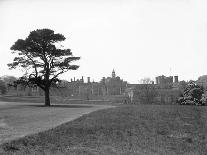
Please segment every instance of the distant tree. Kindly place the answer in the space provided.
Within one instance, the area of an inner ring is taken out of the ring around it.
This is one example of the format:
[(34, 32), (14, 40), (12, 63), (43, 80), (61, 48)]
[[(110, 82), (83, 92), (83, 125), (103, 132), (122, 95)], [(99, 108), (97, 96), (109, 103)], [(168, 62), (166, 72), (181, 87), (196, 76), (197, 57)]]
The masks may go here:
[(0, 90), (1, 94), (6, 94), (7, 91), (6, 84), (3, 80), (0, 80)]
[(186, 89), (187, 84), (188, 83), (184, 81), (180, 81), (179, 84), (179, 90), (181, 90), (181, 92), (184, 92), (185, 87)]
[(4, 82), (6, 86), (7, 91), (9, 91), (11, 87), (16, 87), (14, 85), (14, 81), (18, 80), (17, 79), (16, 77), (12, 76), (4, 75), (6, 76), (2, 76), (1, 78)]
[(68, 87), (69, 85), (69, 81), (65, 80), (60, 80), (62, 81), (58, 82), (58, 87)]
[(139, 80), (139, 83), (142, 84), (152, 84), (153, 80), (152, 81), (149, 77), (145, 77), (145, 78)]
[(155, 86), (150, 78), (144, 78), (140, 80), (140, 84), (137, 86), (135, 94), (142, 103), (147, 104), (152, 104), (150, 103), (154, 102), (155, 97), (157, 96), (157, 92)]
[(1, 77), (0, 77), (3, 82), (4, 82), (5, 88), (6, 86), (4, 93), (5, 91), (5, 93), (9, 91), (10, 87), (14, 87), (13, 82), (17, 80), (17, 78), (13, 76), (10, 76), (6, 75)]
[(33, 87), (35, 84), (29, 81), (29, 79), (25, 76), (23, 76), (17, 79), (17, 80), (13, 82), (13, 85), (14, 87), (21, 86), (21, 89), (25, 90), (27, 86), (28, 87)]
[(74, 57), (70, 49), (63, 49), (63, 46), (58, 43), (66, 39), (62, 34), (54, 33), (54, 31), (49, 29), (37, 29), (37, 30), (30, 32), (29, 36), (25, 39), (18, 39), (15, 43), (10, 49), (15, 53), (19, 55), (14, 58), (13, 62), (8, 65), (10, 69), (14, 69), (18, 67), (25, 69), (26, 73), (25, 75), (28, 80), (27, 82), (31, 84), (35, 84), (42, 89), (45, 93), (45, 106), (50, 106), (50, 89), (51, 85), (55, 83), (58, 79), (58, 76), (70, 70), (75, 70), (80, 67), (76, 65), (71, 65), (71, 62), (75, 61), (80, 59), (80, 57)]
[(17, 78), (13, 76), (5, 75), (6, 76), (2, 76), (1, 78), (7, 85), (12, 84), (13, 84), (13, 82), (17, 80)]

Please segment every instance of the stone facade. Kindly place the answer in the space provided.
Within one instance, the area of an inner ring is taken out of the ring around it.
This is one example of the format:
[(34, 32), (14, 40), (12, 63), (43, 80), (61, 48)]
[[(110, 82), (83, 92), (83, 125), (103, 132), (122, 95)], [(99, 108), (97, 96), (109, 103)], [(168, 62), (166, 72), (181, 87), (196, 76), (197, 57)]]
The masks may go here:
[[(179, 97), (181, 90), (180, 82), (178, 80), (178, 76), (171, 76), (167, 77), (163, 75), (161, 76), (156, 77), (156, 84), (152, 83), (153, 84), (128, 84), (128, 86), (125, 92), (125, 96), (127, 97), (127, 101), (130, 103), (140, 103), (140, 96), (142, 96), (142, 98), (149, 98), (150, 96), (153, 97), (154, 103), (165, 103), (167, 104), (176, 102), (177, 97)], [(150, 95), (147, 97), (143, 95), (145, 95)]]
[(121, 77), (116, 76), (114, 69), (112, 72), (112, 76), (107, 78), (103, 77), (100, 82), (92, 82), (90, 81), (90, 77), (87, 78), (87, 83), (83, 83), (85, 82), (82, 80), (71, 81), (71, 82), (67, 85), (73, 89), (73, 95), (89, 95), (98, 96), (115, 95), (122, 95), (125, 91), (127, 84), (127, 82), (119, 78)]
[(172, 88), (172, 87), (177, 85), (179, 83), (178, 78), (178, 76), (173, 76), (175, 77), (171, 76), (167, 77), (167, 76), (162, 75), (160, 76), (159, 76), (155, 78), (156, 80), (156, 84), (159, 85), (160, 88)]
[(110, 77), (106, 77), (108, 78), (103, 77), (100, 83), (102, 85), (103, 95), (120, 95), (124, 93), (127, 86), (127, 82), (122, 80), (119, 76), (116, 76), (114, 69), (112, 72), (112, 76)]

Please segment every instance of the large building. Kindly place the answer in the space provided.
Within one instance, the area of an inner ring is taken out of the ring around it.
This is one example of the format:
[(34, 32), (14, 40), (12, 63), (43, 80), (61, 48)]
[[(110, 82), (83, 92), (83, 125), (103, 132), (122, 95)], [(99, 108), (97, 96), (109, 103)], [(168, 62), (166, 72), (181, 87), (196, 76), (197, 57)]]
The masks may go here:
[(67, 86), (71, 91), (70, 91), (72, 96), (87, 96), (87, 97), (92, 95), (93, 96), (97, 96), (116, 95), (122, 95), (125, 91), (127, 84), (127, 82), (122, 80), (119, 76), (116, 76), (116, 74), (114, 70), (113, 69), (111, 77), (103, 77), (100, 82), (91, 82), (90, 77), (87, 77), (87, 82), (84, 82), (83, 77), (81, 78), (83, 79), (71, 79), (71, 83), (70, 81)]
[(171, 76), (167, 77), (163, 75), (161, 76), (156, 77), (156, 84), (162, 84), (160, 85), (165, 84), (179, 83), (178, 82), (178, 76), (174, 76), (174, 78), (173, 80), (173, 76)]
[(157, 77), (156, 78), (156, 84), (161, 88), (171, 88), (175, 86), (179, 83), (178, 78), (178, 76), (173, 76), (175, 77), (171, 76), (167, 77), (167, 76), (162, 75)]
[(128, 98), (128, 102), (133, 103), (139, 103), (144, 101), (149, 102), (149, 98), (150, 98), (154, 101), (150, 101), (156, 103), (156, 102), (161, 103), (175, 103), (175, 102), (177, 98), (180, 94), (180, 83), (178, 80), (178, 76), (170, 76), (168, 77), (163, 75), (161, 76), (156, 77), (156, 84), (152, 83), (153, 84), (128, 84), (128, 86), (125, 92), (125, 94)]
[(116, 76), (116, 74), (114, 70), (113, 69), (111, 77), (106, 77), (108, 78), (103, 77), (100, 83), (102, 86), (103, 90), (103, 94), (106, 95), (120, 95), (124, 93), (127, 86), (127, 82), (122, 79), (118, 76)]

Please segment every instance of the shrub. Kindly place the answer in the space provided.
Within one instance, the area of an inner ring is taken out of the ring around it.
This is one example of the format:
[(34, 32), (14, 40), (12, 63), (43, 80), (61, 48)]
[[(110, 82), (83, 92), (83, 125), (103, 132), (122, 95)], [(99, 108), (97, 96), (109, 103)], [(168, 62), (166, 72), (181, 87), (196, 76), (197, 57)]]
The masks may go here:
[(188, 84), (184, 90), (183, 97), (178, 98), (177, 102), (182, 105), (206, 105), (203, 103), (206, 103), (207, 99), (207, 97), (203, 98), (205, 97), (202, 96), (204, 92), (203, 87), (196, 84), (196, 83), (192, 81), (189, 83)]

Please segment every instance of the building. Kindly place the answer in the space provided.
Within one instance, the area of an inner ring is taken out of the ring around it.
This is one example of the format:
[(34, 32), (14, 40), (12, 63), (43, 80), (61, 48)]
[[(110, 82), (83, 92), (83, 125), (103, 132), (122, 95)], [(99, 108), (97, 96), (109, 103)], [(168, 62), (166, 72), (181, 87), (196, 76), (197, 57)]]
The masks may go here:
[(205, 91), (207, 88), (207, 75), (202, 75), (204, 76), (200, 76), (196, 82), (196, 84), (197, 84), (204, 87)]
[(102, 90), (104, 95), (120, 95), (124, 93), (127, 86), (127, 82), (122, 79), (118, 76), (116, 76), (116, 74), (114, 70), (113, 69), (111, 77), (106, 77), (108, 78), (103, 77), (100, 83), (102, 86)]
[(177, 97), (179, 97), (180, 93), (180, 83), (178, 80), (178, 76), (171, 76), (167, 77), (163, 75), (156, 77), (156, 84), (152, 83), (153, 84), (128, 84), (125, 94), (128, 100), (126, 101), (129, 103), (149, 103), (147, 104), (154, 103), (169, 104), (177, 102), (176, 101)]
[(167, 77), (167, 76), (162, 75), (160, 76), (159, 76), (155, 78), (156, 80), (156, 84), (161, 88), (168, 88), (177, 87), (175, 86), (179, 83), (178, 79), (178, 76), (173, 76), (175, 77), (171, 76)]
[(119, 76), (116, 76), (116, 74), (114, 70), (113, 69), (111, 76), (112, 77), (104, 77), (99, 81), (101, 82), (91, 82), (90, 77), (87, 77), (87, 81), (85, 84), (83, 77), (81, 79), (77, 79), (73, 78), (67, 85), (67, 86), (71, 93), (70, 95), (72, 96), (76, 96), (83, 97), (88, 99), (95, 96), (99, 96), (114, 95), (122, 95), (125, 91), (127, 84), (127, 82), (122, 80)]

